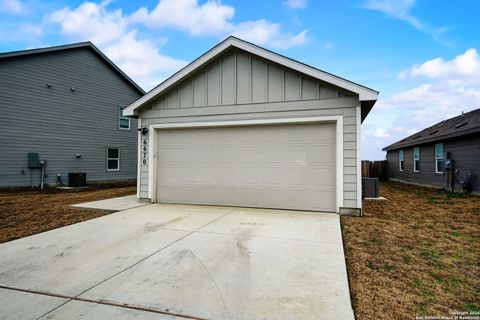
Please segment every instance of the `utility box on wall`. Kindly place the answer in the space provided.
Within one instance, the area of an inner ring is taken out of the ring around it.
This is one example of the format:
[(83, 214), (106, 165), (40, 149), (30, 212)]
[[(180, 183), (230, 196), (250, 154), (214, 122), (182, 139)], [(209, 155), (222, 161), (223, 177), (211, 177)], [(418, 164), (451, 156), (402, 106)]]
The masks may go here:
[(40, 167), (39, 160), (39, 154), (37, 153), (28, 153), (28, 167), (31, 169), (35, 168), (39, 168)]

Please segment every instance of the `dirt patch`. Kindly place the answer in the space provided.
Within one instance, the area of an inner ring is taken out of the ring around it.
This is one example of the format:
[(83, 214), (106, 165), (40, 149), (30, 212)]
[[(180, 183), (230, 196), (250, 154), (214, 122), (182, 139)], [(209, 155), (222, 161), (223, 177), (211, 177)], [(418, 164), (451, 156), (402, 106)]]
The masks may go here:
[(107, 185), (94, 185), (85, 190), (77, 191), (58, 190), (53, 188), (44, 190), (24, 188), (22, 189), (6, 189), (0, 190), (0, 243), (24, 237), (49, 230), (102, 216), (111, 213), (111, 211), (90, 209), (76, 208), (70, 207), (71, 204), (93, 201), (135, 194), (137, 188), (131, 184), (123, 184), (115, 186)]
[(415, 316), (431, 316), (448, 315), (449, 310), (469, 311), (478, 310), (480, 298), (480, 197), (450, 196), (438, 190), (388, 182), (380, 184), (380, 194), (389, 201), (364, 201), (364, 217), (341, 217), (349, 279), (355, 313), (358, 320), (382, 319), (415, 319)]

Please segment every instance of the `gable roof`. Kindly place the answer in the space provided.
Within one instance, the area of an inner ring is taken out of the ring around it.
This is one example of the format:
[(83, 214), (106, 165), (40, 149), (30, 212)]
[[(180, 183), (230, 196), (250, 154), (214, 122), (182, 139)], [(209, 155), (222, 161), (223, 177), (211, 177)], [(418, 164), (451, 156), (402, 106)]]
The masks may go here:
[(154, 88), (142, 97), (135, 101), (124, 109), (124, 114), (130, 116), (134, 116), (136, 110), (143, 107), (168, 89), (177, 84), (183, 79), (191, 75), (200, 68), (226, 51), (233, 47), (237, 48), (258, 56), (312, 77), (334, 85), (359, 95), (360, 101), (366, 101), (364, 106), (362, 102), (362, 119), (366, 116), (377, 99), (378, 92), (374, 90), (329, 73), (297, 61), (238, 38), (231, 36), (218, 44), (198, 58)]
[(87, 42), (74, 43), (72, 44), (56, 46), (41, 48), (16, 51), (0, 53), (0, 59), (11, 58), (30, 55), (61, 51), (79, 48), (88, 48), (92, 50), (96, 55), (103, 59), (106, 63), (112, 67), (115, 72), (126, 80), (129, 84), (143, 95), (146, 92), (128, 76), (91, 42), (87, 40)]
[(388, 146), (382, 149), (384, 151), (392, 150), (412, 146), (430, 142), (432, 142), (463, 136), (469, 134), (480, 132), (480, 108), (446, 120), (444, 120), (410, 136)]

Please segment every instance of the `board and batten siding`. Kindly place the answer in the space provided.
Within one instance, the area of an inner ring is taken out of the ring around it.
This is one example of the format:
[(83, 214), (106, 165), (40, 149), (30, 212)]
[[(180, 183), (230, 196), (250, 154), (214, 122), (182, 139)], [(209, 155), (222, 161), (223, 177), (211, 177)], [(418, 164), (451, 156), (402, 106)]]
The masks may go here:
[[(343, 116), (343, 137), (344, 207), (358, 207), (357, 198), (357, 108), (361, 108), (358, 98), (352, 94), (330, 85), (300, 74), (294, 71), (238, 50), (226, 53), (158, 98), (149, 106), (140, 111), (141, 127), (159, 124), (269, 119), (282, 118)], [(142, 148), (148, 146), (140, 152), (139, 198), (148, 198), (149, 174), (148, 154), (150, 143), (148, 135), (143, 135), (141, 139)], [(144, 164), (142, 159), (147, 159)]]
[(278, 65), (256, 57), (241, 51), (231, 51), (226, 53), (189, 78), (159, 97), (152, 106), (153, 110), (159, 110), (227, 105), (307, 100), (327, 99), (353, 95), (345, 91)]
[[(38, 153), (40, 158), (47, 160), (45, 184), (54, 184), (59, 172), (64, 182), (68, 182), (68, 172), (86, 172), (88, 181), (135, 179), (137, 168), (137, 119), (131, 119), (130, 130), (118, 130), (118, 106), (124, 107), (141, 96), (141, 93), (122, 77), (108, 64), (87, 47), (73, 49), (0, 59), (0, 107), (2, 115), (2, 124), (0, 128), (0, 149), (2, 153), (0, 160), (0, 187), (30, 185), (30, 172), (27, 161), (27, 153), (32, 152)], [(107, 172), (106, 167), (106, 147), (120, 147), (120, 171)], [(32, 171), (33, 184), (38, 185), (40, 178), (40, 170), (36, 169)], [(76, 154), (82, 155), (77, 159)]]

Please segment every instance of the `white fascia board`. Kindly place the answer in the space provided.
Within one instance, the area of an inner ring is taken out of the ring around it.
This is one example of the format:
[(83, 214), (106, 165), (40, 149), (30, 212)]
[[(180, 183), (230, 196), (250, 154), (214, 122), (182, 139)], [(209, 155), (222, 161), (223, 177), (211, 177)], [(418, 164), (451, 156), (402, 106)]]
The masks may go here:
[(245, 41), (232, 37), (230, 37), (225, 40), (188, 65), (124, 109), (125, 116), (134, 116), (136, 109), (142, 106), (150, 101), (169, 88), (177, 83), (185, 77), (191, 74), (196, 70), (232, 46), (263, 58), (312, 77), (326, 82), (344, 89), (359, 94), (359, 101), (364, 101), (377, 100), (378, 92), (347, 80), (312, 67), (288, 58)]
[(302, 73), (352, 92), (359, 94), (359, 101), (377, 100), (378, 92), (375, 91), (334, 75), (315, 68), (275, 53), (247, 42), (236, 39), (231, 39), (236, 41), (233, 45), (241, 49), (266, 59)]
[(213, 58), (228, 48), (232, 44), (227, 40), (226, 40), (210, 50), (196, 60), (191, 63), (172, 76), (143, 96), (134, 102), (124, 109), (124, 114), (128, 116), (133, 116), (135, 110), (151, 100), (171, 86), (178, 82), (182, 79), (187, 75), (193, 72)]

